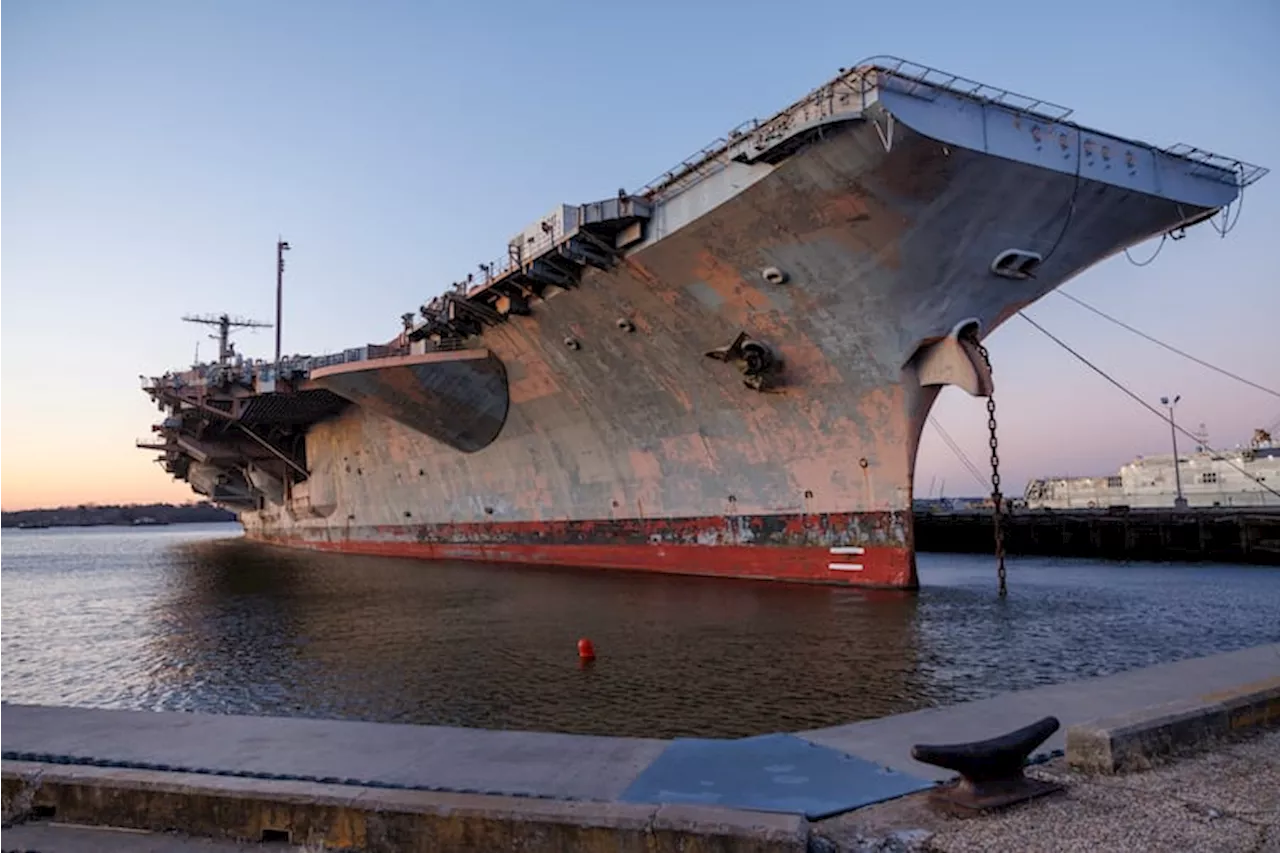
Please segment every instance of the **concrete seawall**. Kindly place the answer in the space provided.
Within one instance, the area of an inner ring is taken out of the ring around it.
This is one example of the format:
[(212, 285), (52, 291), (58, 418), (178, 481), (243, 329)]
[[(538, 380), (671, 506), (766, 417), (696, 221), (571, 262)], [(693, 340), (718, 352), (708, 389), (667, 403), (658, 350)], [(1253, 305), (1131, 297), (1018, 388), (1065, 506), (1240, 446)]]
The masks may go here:
[(805, 853), (809, 829), (803, 817), (699, 806), (585, 802), (424, 791), (393, 791), (329, 784), (255, 780), (182, 773), (57, 766), (4, 761), (3, 796), (7, 813), (10, 803), (29, 798), (37, 812), (64, 823), (120, 827), (253, 841), (282, 841), (342, 850), (383, 851), (607, 851), (763, 853)]
[[(1174, 561), (1216, 561), (1280, 566), (1280, 511), (1223, 508), (1180, 511), (1158, 509), (1125, 511), (1087, 510), (1018, 511), (1004, 517), (1006, 551), (1013, 554), (1101, 558), (1111, 560)], [(989, 553), (993, 547), (991, 510), (946, 512), (915, 512), (916, 547), (921, 552)]]
[[(701, 802), (636, 801), (635, 788), (681, 742), (320, 720), (4, 705), (3, 792), (5, 819), (31, 817), (250, 840), (281, 840), (357, 850), (643, 850), (802, 851), (848, 808), (821, 806), (819, 815), (790, 793), (744, 808), (748, 791), (721, 786)], [(863, 804), (901, 797), (906, 788), (884, 791), (885, 779), (918, 778), (921, 791), (950, 774), (910, 759), (911, 744), (989, 738), (1051, 713), (1064, 725), (1042, 748), (1063, 749), (1093, 731), (1092, 743), (1126, 744), (1130, 756), (1141, 746), (1148, 762), (1248, 729), (1280, 723), (1280, 643), (822, 730), (779, 736), (702, 743), (739, 750), (736, 773), (747, 776), (758, 763), (796, 792), (812, 769), (787, 770), (763, 752), (787, 737), (817, 753), (838, 750), (845, 782), (869, 766), (859, 782)], [(1166, 703), (1179, 703), (1185, 718), (1199, 702), (1201, 724), (1162, 729)]]
[(1171, 757), (1199, 750), (1247, 731), (1280, 725), (1280, 676), (1191, 699), (1179, 700), (1074, 726), (1068, 729), (1066, 755), (1071, 767), (1087, 772), (1113, 774), (1148, 769)]

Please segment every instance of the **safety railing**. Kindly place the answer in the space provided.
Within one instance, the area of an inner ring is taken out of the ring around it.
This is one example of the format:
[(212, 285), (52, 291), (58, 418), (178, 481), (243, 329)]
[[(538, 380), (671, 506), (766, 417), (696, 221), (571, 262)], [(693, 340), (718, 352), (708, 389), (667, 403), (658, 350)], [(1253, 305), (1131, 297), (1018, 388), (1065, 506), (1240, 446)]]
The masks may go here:
[(1242, 189), (1254, 183), (1270, 172), (1267, 168), (1209, 152), (1183, 143), (1179, 143), (1164, 149), (1165, 153), (1194, 163), (1193, 174), (1209, 178)]
[(426, 352), (446, 352), (459, 351), (468, 348), (468, 343), (464, 338), (450, 337), (436, 340), (428, 339), (424, 341)]
[(1018, 112), (1034, 114), (1053, 121), (1062, 121), (1073, 113), (1072, 109), (1046, 100), (1034, 98), (890, 55), (879, 55), (863, 61), (858, 67), (871, 69), (898, 79), (906, 88), (907, 94), (922, 94), (926, 88), (945, 90), (971, 98), (1001, 105)]
[[(272, 361), (257, 359), (228, 364), (213, 362), (199, 365), (186, 371), (168, 373), (151, 379), (141, 378), (144, 390), (153, 387), (173, 389), (196, 388), (221, 385), (229, 379), (248, 385), (284, 378), (305, 378), (315, 369), (340, 364), (353, 363), (407, 355), (411, 352), (408, 345), (395, 344), (383, 345), (376, 344), (346, 349), (342, 351), (314, 356), (299, 356), (282, 358), (278, 366)], [(450, 348), (445, 342), (429, 342), (427, 351)]]
[(875, 85), (867, 80), (873, 72), (884, 75), (909, 94), (926, 95), (928, 90), (945, 90), (1060, 122), (1072, 113), (1071, 109), (1048, 101), (1027, 96), (897, 57), (883, 55), (870, 58), (848, 70), (842, 70), (840, 76), (816, 89), (766, 120), (751, 120), (740, 125), (727, 135), (716, 140), (642, 186), (634, 195), (648, 197), (691, 176), (702, 174), (718, 165), (723, 155), (752, 133), (789, 120), (803, 113), (833, 111), (829, 101), (839, 85), (854, 86), (856, 91), (864, 96)]
[(647, 197), (657, 190), (693, 174), (702, 175), (715, 160), (717, 156), (736, 144), (760, 126), (760, 122), (753, 119), (739, 125), (730, 131), (726, 136), (718, 138), (682, 160), (675, 166), (652, 179), (631, 195)]

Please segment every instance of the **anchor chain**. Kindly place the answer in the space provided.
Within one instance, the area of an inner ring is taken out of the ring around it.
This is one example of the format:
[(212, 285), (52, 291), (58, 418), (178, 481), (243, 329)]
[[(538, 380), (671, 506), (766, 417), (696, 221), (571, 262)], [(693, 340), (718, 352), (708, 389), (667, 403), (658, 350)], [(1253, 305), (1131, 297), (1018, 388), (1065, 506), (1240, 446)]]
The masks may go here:
[[(996, 405), (993, 392), (987, 399), (987, 403), (991, 473), (995, 551), (998, 571), (999, 597), (1003, 598), (1007, 596), (1007, 590), (1003, 524), (1002, 526), (1003, 500), (1000, 488), (1001, 480), (999, 470), (997, 423), (995, 413)], [(993, 371), (988, 351), (978, 340), (975, 333), (971, 339), (981, 355), (989, 372)]]

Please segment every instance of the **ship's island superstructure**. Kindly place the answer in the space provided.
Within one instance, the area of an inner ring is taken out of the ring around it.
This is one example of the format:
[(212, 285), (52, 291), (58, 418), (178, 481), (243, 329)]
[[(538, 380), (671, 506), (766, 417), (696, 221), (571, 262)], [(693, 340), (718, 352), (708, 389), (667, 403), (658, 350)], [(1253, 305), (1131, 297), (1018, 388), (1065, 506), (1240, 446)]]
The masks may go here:
[(920, 432), (933, 401), (946, 384), (985, 397), (993, 387), (979, 341), (1017, 311), (1085, 269), (1141, 240), (1209, 220), (1266, 170), (1183, 146), (1164, 149), (1074, 125), (1067, 110), (898, 60), (880, 58), (842, 73), (774, 117), (742, 126), (642, 189), (591, 203), (561, 206), (511, 239), (507, 255), (406, 316), (395, 339), (325, 356), (249, 362), (237, 357), (143, 381), (166, 416), (152, 442), (168, 471), (239, 515), (249, 537), (280, 544), (357, 553), (612, 568), (911, 588), (916, 585), (912, 531), (912, 477)]

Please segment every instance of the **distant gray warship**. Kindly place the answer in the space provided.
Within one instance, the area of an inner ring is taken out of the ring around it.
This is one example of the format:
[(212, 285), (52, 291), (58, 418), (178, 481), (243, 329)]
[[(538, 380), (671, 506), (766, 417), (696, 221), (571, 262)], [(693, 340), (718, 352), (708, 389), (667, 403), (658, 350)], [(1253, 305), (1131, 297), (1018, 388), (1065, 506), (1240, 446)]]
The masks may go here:
[(1280, 500), (1267, 484), (1280, 483), (1280, 441), (1276, 443), (1268, 429), (1256, 429), (1248, 447), (1214, 450), (1200, 444), (1176, 455), (1166, 454), (1139, 456), (1112, 474), (1101, 476), (1055, 477), (1036, 479), (1028, 484), (1024, 497), (1026, 507), (1036, 509), (1084, 509), (1118, 507), (1148, 508), (1184, 506), (1191, 507), (1280, 508)]

